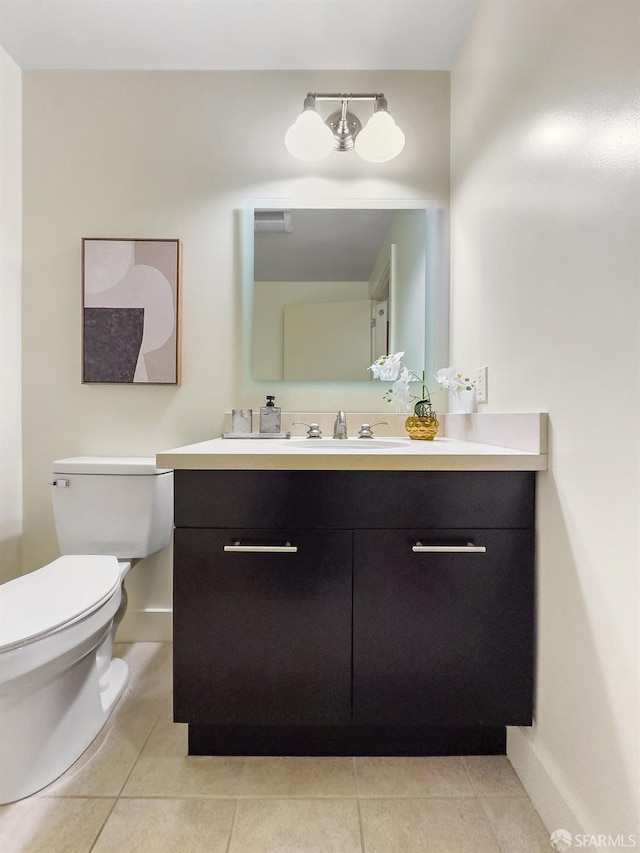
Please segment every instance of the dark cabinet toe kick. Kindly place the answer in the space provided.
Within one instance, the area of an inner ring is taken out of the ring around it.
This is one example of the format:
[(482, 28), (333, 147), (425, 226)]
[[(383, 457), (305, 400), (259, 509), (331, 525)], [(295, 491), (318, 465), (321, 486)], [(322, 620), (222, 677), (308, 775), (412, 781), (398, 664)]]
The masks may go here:
[(222, 726), (189, 724), (188, 729), (188, 755), (267, 756), (418, 756), (501, 755), (506, 754), (506, 727), (346, 726), (340, 727)]

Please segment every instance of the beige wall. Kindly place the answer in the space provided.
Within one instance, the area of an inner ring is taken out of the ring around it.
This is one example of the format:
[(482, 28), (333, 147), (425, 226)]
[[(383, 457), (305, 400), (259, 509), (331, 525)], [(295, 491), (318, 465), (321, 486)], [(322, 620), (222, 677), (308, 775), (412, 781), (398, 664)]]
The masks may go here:
[(551, 470), (538, 479), (538, 680), (534, 728), (509, 731), (509, 754), (549, 828), (613, 834), (638, 832), (639, 722), (638, 604), (640, 488), (639, 335), (640, 331), (638, 130), (639, 40), (640, 6), (634, 2), (565, 2), (484, 0), (452, 75), (452, 357), (455, 365), (489, 365), (489, 411), (549, 410), (551, 426)]
[[(24, 414), (25, 570), (30, 570), (58, 555), (47, 483), (51, 459), (78, 454), (146, 454), (211, 437), (221, 432), (223, 412), (234, 407), (258, 407), (273, 386), (250, 380), (242, 339), (241, 210), (247, 199), (288, 198), (417, 198), (449, 203), (449, 74), (444, 72), (317, 72), (229, 73), (25, 72), (24, 77)], [(181, 238), (183, 242), (182, 325), (183, 334), (182, 387), (81, 386), (81, 314), (80, 243), (82, 237)], [(320, 164), (305, 164), (292, 158), (284, 148), (283, 135), (300, 111), (307, 91), (384, 91), (393, 114), (408, 136), (403, 155), (388, 164), (369, 164), (352, 155), (334, 155)], [(171, 575), (169, 554), (158, 555), (137, 567), (128, 580), (131, 613), (140, 612), (135, 628), (130, 617), (121, 629), (121, 638), (158, 636), (169, 630)], [(293, 383), (274, 389), (281, 407), (291, 410), (375, 410), (384, 406), (381, 387)]]
[(22, 528), (21, 417), (21, 259), (22, 204), (21, 171), (21, 73), (11, 58), (0, 48), (0, 583), (20, 574), (20, 548)]

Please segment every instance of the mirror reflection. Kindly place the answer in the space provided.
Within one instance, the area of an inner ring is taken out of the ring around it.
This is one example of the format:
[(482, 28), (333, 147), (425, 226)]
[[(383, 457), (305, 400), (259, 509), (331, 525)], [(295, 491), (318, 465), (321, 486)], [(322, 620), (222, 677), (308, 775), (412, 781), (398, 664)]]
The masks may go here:
[(384, 353), (405, 350), (404, 362), (419, 371), (425, 363), (427, 216), (425, 209), (254, 209), (253, 354), (253, 378), (267, 380), (372, 381), (369, 365)]

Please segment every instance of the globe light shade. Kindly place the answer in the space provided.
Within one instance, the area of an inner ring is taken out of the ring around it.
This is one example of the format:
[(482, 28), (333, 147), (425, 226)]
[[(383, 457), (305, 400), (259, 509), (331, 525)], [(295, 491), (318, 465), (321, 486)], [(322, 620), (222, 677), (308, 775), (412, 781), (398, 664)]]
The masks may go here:
[(301, 160), (309, 162), (318, 161), (327, 157), (334, 149), (334, 136), (321, 117), (314, 109), (305, 109), (298, 117), (296, 121), (288, 130), (285, 136), (285, 146), (292, 155)]
[(403, 150), (405, 143), (405, 136), (402, 130), (398, 127), (390, 114), (384, 109), (374, 113), (356, 139), (355, 144), (356, 153), (364, 160), (375, 163), (388, 161), (396, 157)]

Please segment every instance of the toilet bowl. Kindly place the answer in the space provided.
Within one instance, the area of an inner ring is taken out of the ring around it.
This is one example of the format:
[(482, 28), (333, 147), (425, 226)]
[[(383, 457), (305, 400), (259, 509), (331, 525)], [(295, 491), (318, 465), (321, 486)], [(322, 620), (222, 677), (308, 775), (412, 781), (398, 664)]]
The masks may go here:
[(36, 571), (0, 586), (0, 796), (0, 803), (10, 802), (28, 795), (50, 783), (75, 761), (97, 734), (126, 686), (129, 669), (124, 661), (111, 658), (102, 647), (109, 643), (112, 620), (120, 604), (121, 572), (115, 556), (76, 555), (62, 557)]
[(156, 468), (153, 458), (76, 457), (54, 463), (54, 506), (59, 542), (64, 555), (39, 569), (0, 585), (0, 803), (12, 802), (40, 790), (61, 775), (79, 757), (99, 732), (128, 684), (127, 662), (112, 656), (114, 633), (126, 606), (123, 582), (131, 567), (131, 558), (142, 558), (166, 547), (172, 533), (172, 471)]

